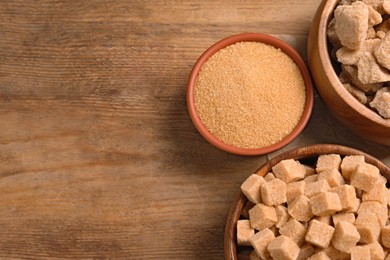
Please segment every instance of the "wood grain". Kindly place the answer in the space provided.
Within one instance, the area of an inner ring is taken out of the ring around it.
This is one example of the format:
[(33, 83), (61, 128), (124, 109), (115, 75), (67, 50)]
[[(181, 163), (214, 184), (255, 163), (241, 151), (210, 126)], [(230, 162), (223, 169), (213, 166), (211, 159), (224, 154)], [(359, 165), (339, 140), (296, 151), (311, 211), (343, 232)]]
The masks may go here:
[[(274, 34), (291, 43), (304, 54), (309, 26), (319, 1), (306, 0), (290, 1), (135, 1), (113, 0), (65, 1), (51, 0), (5, 0), (0, 2), (0, 228), (0, 258), (28, 259), (43, 258), (202, 259), (222, 259), (224, 226), (230, 205), (238, 193), (240, 183), (266, 161), (268, 157), (241, 157), (224, 153), (211, 146), (197, 133), (188, 116), (185, 103), (186, 82), (195, 61), (204, 50), (219, 39), (242, 32), (258, 32)], [(312, 119), (304, 132), (285, 149), (310, 143), (335, 142), (360, 148), (389, 163), (389, 148), (370, 143), (355, 136), (335, 121), (317, 97)]]

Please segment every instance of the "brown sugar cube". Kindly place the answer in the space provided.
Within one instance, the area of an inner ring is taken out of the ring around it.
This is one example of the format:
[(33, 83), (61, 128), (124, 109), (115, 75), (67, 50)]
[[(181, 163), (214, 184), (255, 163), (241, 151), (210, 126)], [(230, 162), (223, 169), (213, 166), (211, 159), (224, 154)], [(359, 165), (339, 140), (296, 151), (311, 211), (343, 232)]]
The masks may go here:
[(333, 227), (313, 219), (314, 220), (311, 220), (305, 237), (305, 241), (316, 246), (321, 248), (325, 248), (328, 247), (333, 235), (335, 230)]
[[(369, 26), (373, 26), (381, 23), (383, 19), (382, 18), (381, 14), (375, 10), (372, 6), (368, 5), (369, 16), (368, 23)], [(384, 1), (382, 0), (381, 0), (382, 2)]]
[(384, 67), (389, 70), (390, 70), (390, 62), (388, 57), (390, 56), (390, 34), (388, 33), (387, 33), (379, 45), (378, 48), (375, 49), (374, 53), (375, 57), (380, 65)]
[(378, 180), (379, 182), (386, 186), (388, 180), (387, 179), (387, 178), (380, 174)]
[(355, 220), (355, 216), (354, 213), (338, 213), (333, 215), (332, 214), (332, 218), (334, 226), (336, 226), (338, 222), (343, 221), (350, 222), (348, 223), (354, 224)]
[(358, 210), (360, 206), (361, 202), (362, 201), (358, 198), (356, 198), (353, 203), (353, 207), (352, 205), (351, 209), (347, 210), (345, 210), (345, 212), (349, 212), (356, 213)]
[[(373, 109), (374, 107), (383, 118), (388, 119), (390, 118), (390, 87), (385, 87), (381, 89), (376, 93), (374, 98), (372, 102), (370, 102), (370, 105)], [(390, 33), (388, 33), (389, 34), (390, 36)]]
[(290, 216), (299, 221), (309, 221), (313, 216), (313, 215), (309, 198), (308, 199), (305, 195), (301, 195), (295, 199), (288, 207), (288, 212)]
[(286, 202), (287, 201), (286, 192), (286, 183), (285, 183), (279, 179), (274, 179), (270, 181), (265, 183), (261, 186), (261, 196), (263, 203), (267, 205), (272, 206), (278, 205)]
[(376, 241), (375, 242), (368, 245), (370, 249), (371, 260), (383, 260), (385, 257), (384, 251), (381, 245)]
[(243, 193), (248, 199), (250, 201), (256, 204), (261, 203), (261, 198), (260, 191), (261, 187), (265, 182), (265, 180), (260, 176), (256, 174), (252, 174), (243, 182), (241, 186), (241, 190)]
[(359, 215), (365, 213), (374, 213), (377, 215), (380, 226), (382, 227), (385, 225), (388, 218), (388, 210), (387, 205), (385, 205), (375, 201), (364, 201), (366, 202), (361, 202), (361, 203), (357, 212), (358, 214)]
[(350, 249), (351, 253), (351, 260), (370, 260), (371, 258), (371, 254), (370, 249), (368, 245), (364, 245), (366, 246), (356, 246)]
[(275, 207), (276, 214), (278, 219), (277, 223), (275, 224), (276, 228), (280, 228), (290, 219), (290, 215), (288, 214), (287, 209), (285, 206), (279, 205)]
[(297, 161), (296, 161), (292, 159), (287, 159), (289, 160), (284, 160), (275, 165), (272, 169), (276, 177), (287, 183), (294, 181), (300, 180), (304, 178), (306, 171), (304, 166)]
[[(362, 48), (355, 50), (350, 49), (346, 47), (341, 47), (341, 48), (337, 50), (336, 55), (337, 60), (341, 63), (343, 64), (350, 65), (356, 65), (361, 55), (364, 48)], [(375, 35), (375, 30), (374, 33)]]
[(359, 89), (348, 83), (342, 85), (347, 89), (347, 91), (355, 97), (359, 102), (363, 104), (367, 104), (368, 100), (366, 94), (362, 91)]
[(237, 241), (238, 245), (247, 246), (251, 245), (250, 244), (249, 240), (251, 236), (252, 236), (256, 233), (255, 232), (251, 225), (249, 220), (238, 220), (237, 225)]
[(386, 36), (386, 33), (382, 31), (376, 31), (376, 37), (382, 39)]
[(249, 210), (254, 206), (256, 205), (253, 202), (249, 201), (248, 200), (244, 207), (241, 213), (241, 217), (245, 219), (249, 219)]
[(273, 226), (277, 221), (277, 218), (275, 208), (273, 207), (262, 204), (257, 204), (250, 210), (249, 211), (251, 226), (257, 230), (261, 230), (265, 228), (269, 228)]
[(310, 258), (307, 259), (309, 260), (331, 260), (331, 258), (323, 251), (319, 251), (321, 252), (318, 252), (310, 257)]
[(304, 166), (306, 171), (305, 173), (305, 177), (310, 176), (316, 174), (316, 172), (314, 168), (314, 167), (307, 165), (302, 165)]
[(356, 2), (351, 5), (347, 6), (347, 5), (338, 6), (334, 11), (335, 23), (335, 29), (338, 36), (343, 46), (345, 46), (351, 49), (357, 49), (361, 47), (363, 43), (366, 38), (366, 34), (368, 27), (368, 8), (364, 5), (356, 4)]
[(383, 204), (387, 204), (388, 202), (388, 191), (386, 187), (378, 177), (378, 179), (376, 183), (375, 183), (373, 188), (369, 191), (367, 192), (363, 192), (362, 199), (362, 201), (377, 201)]
[(332, 225), (332, 221), (331, 221), (332, 219), (330, 215), (325, 215), (327, 216), (318, 216), (314, 218), (320, 222), (324, 223), (328, 225)]
[(363, 214), (359, 214), (355, 222), (355, 225), (360, 235), (360, 242), (363, 243), (372, 243), (378, 240), (380, 233), (380, 226), (378, 220), (378, 219), (375, 213), (361, 213)]
[[(356, 194), (355, 189), (353, 186), (347, 185), (342, 185), (331, 189), (330, 192), (333, 192), (338, 194), (342, 208), (342, 210), (347, 211), (353, 210), (356, 205)], [(355, 211), (356, 212), (357, 208)]]
[(381, 235), (382, 243), (385, 247), (390, 248), (390, 225), (389, 225), (382, 227), (381, 231)]
[(318, 174), (314, 174), (316, 175), (307, 176), (303, 181), (307, 184), (312, 183), (318, 181)]
[(336, 187), (345, 184), (345, 183), (344, 179), (339, 171), (335, 169), (328, 169), (330, 170), (325, 170), (319, 173), (318, 180), (326, 180), (328, 183), (330, 187)]
[(364, 163), (365, 161), (365, 160), (364, 156), (358, 155), (350, 155), (352, 156), (347, 156), (343, 158), (341, 165), (341, 169), (342, 175), (345, 179), (349, 180), (352, 173), (355, 169), (359, 163)]
[(291, 239), (283, 235), (276, 238), (272, 241), (270, 243), (268, 246), (268, 250), (270, 254), (273, 259), (284, 260), (294, 260), (298, 257), (299, 253), (299, 248)]
[(289, 203), (293, 201), (296, 198), (301, 195), (303, 195), (305, 194), (306, 182), (302, 181), (299, 181), (297, 182), (288, 183), (287, 186), (287, 194), (286, 192), (287, 198), (287, 202)]
[(313, 214), (317, 216), (321, 216), (333, 214), (338, 211), (342, 209), (339, 197), (336, 193), (328, 192), (321, 192), (321, 193), (311, 198), (310, 199), (310, 203), (312, 211)]
[(337, 223), (332, 241), (333, 246), (337, 249), (343, 252), (350, 253), (350, 249), (355, 246), (359, 242), (360, 238), (359, 232), (358, 231), (354, 225), (348, 222), (344, 221), (341, 221)]
[(360, 163), (353, 172), (350, 178), (350, 184), (356, 188), (360, 189), (364, 191), (368, 191), (373, 188), (373, 187), (377, 181), (379, 176), (379, 169), (376, 167), (370, 164), (364, 163)]
[(250, 243), (254, 249), (257, 255), (261, 257), (263, 259), (268, 259), (270, 256), (267, 247), (272, 240), (275, 239), (274, 233), (270, 230), (270, 229), (266, 228), (253, 235), (250, 239)]
[(310, 198), (322, 192), (325, 192), (330, 190), (330, 187), (327, 181), (325, 180), (318, 180), (318, 181), (310, 183), (306, 184), (305, 195)]
[(388, 0), (384, 0), (383, 3), (383, 7), (384, 11), (388, 14), (390, 14), (390, 1)]
[(311, 244), (306, 243), (300, 247), (299, 255), (298, 256), (297, 260), (305, 260), (307, 259), (315, 253), (315, 249), (314, 248)]
[[(253, 250), (250, 255), (249, 258), (251, 260), (261, 260), (261, 259), (257, 254), (255, 250)], [(240, 259), (239, 257), (238, 259)], [(263, 259), (265, 259), (264, 257)]]
[(294, 219), (290, 219), (284, 226), (279, 229), (279, 233), (292, 239), (297, 245), (301, 245), (303, 244), (306, 231), (306, 229), (301, 223)]
[(271, 172), (268, 172), (270, 173), (266, 173), (268, 174), (264, 176), (264, 180), (267, 182), (268, 182), (272, 180), (276, 179), (275, 175)]
[(346, 253), (336, 249), (331, 243), (328, 248), (321, 250), (324, 252), (330, 257), (330, 259), (347, 260), (351, 259), (350, 258), (350, 254)]
[(370, 84), (374, 83), (390, 81), (390, 71), (378, 64), (376, 58), (372, 52), (365, 51), (362, 55), (359, 60), (357, 64), (358, 72), (358, 77), (361, 82), (365, 84)]
[(383, 83), (372, 83), (370, 84), (364, 83), (359, 79), (358, 72), (358, 68), (355, 66), (342, 64), (342, 70), (349, 79), (350, 83), (353, 85), (366, 93), (372, 93), (378, 91), (383, 85)]
[(316, 166), (316, 171), (319, 173), (325, 170), (334, 169), (338, 170), (340, 169), (341, 159), (340, 155), (336, 154), (329, 154), (327, 155), (320, 155), (318, 158)]
[(362, 2), (368, 6), (372, 7), (375, 10), (381, 14), (385, 14), (385, 12), (383, 8), (383, 4), (385, 0), (362, 0)]

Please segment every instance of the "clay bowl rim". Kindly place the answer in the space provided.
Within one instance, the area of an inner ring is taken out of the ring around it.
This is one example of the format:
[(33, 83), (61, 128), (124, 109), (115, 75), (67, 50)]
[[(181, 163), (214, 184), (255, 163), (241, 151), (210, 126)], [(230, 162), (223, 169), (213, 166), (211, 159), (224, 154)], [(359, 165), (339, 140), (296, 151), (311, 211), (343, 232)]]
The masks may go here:
[(356, 98), (351, 95), (341, 83), (332, 64), (331, 59), (328, 48), (326, 30), (330, 21), (333, 16), (333, 12), (340, 0), (323, 0), (327, 2), (326, 3), (321, 13), (318, 29), (317, 27), (318, 33), (319, 56), (321, 61), (321, 65), (325, 68), (332, 68), (329, 70), (324, 69), (324, 72), (331, 82), (331, 86), (344, 101), (348, 105), (360, 115), (370, 121), (383, 126), (390, 129), (390, 121), (383, 118), (377, 113), (359, 102)]
[[(254, 172), (262, 176), (263, 176), (270, 171), (272, 167), (282, 160), (287, 159), (294, 159), (299, 160), (315, 158), (322, 154), (330, 154), (334, 153), (339, 154), (342, 156), (353, 155), (365, 155), (365, 161), (378, 167), (383, 175), (390, 181), (390, 168), (388, 167), (378, 159), (362, 151), (349, 147), (333, 144), (318, 144), (291, 149), (276, 156), (264, 164)], [(224, 249), (225, 259), (230, 260), (237, 260), (236, 230), (236, 225), (237, 221), (240, 217), (241, 212), (247, 201), (247, 199), (240, 190), (238, 197), (234, 201), (229, 211), (225, 227), (224, 242)]]
[[(232, 36), (219, 41), (207, 49), (200, 57), (195, 64), (189, 77), (187, 89), (187, 106), (190, 117), (196, 128), (203, 137), (210, 143), (216, 147), (224, 151), (239, 155), (261, 155), (273, 152), (285, 146), (291, 142), (303, 131), (309, 120), (312, 112), (314, 100), (314, 94), (313, 87), (309, 71), (304, 61), (298, 52), (288, 44), (272, 36), (258, 33), (245, 33)], [(306, 97), (304, 110), (300, 120), (297, 125), (290, 134), (289, 134), (280, 141), (272, 145), (253, 149), (241, 148), (226, 144), (211, 134), (203, 124), (196, 112), (194, 97), (195, 81), (202, 66), (214, 53), (223, 48), (238, 42), (242, 42), (245, 41), (256, 41), (271, 45), (282, 50), (285, 53), (296, 63), (300, 70), (305, 84)]]

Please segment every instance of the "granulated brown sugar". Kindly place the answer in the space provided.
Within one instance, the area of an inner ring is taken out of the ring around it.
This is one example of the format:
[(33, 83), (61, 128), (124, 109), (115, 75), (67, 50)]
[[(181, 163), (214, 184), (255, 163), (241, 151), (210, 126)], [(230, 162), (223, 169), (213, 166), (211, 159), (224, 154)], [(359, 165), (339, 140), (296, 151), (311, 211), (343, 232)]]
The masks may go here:
[(281, 140), (291, 132), (298, 123), (302, 115), (305, 104), (305, 85), (299, 69), (292, 59), (280, 50), (272, 46), (258, 42), (239, 42), (220, 50), (210, 57), (203, 65), (196, 80), (194, 98), (197, 113), (205, 127), (216, 137), (227, 144), (242, 148), (260, 148), (274, 144)]

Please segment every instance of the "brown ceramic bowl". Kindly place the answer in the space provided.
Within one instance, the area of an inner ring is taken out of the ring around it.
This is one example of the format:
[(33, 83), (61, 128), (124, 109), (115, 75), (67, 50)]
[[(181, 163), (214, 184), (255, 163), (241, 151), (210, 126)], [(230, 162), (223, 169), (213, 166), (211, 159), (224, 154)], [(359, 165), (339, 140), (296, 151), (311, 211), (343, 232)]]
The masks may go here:
[(358, 101), (342, 86), (332, 65), (328, 49), (326, 31), (328, 25), (333, 16), (333, 12), (339, 1), (340, 0), (323, 0), (315, 14), (309, 35), (308, 44), (308, 55), (311, 72), (316, 86), (323, 100), (326, 104), (328, 108), (339, 121), (348, 127), (359, 136), (384, 145), (390, 146), (390, 120), (383, 119), (375, 112), (365, 106)]
[[(361, 151), (351, 148), (343, 146), (330, 144), (319, 144), (295, 149), (285, 152), (275, 157), (258, 169), (255, 173), (263, 176), (273, 169), (271, 168), (279, 162), (286, 159), (293, 159), (298, 160), (302, 163), (309, 165), (314, 165), (319, 155), (328, 154), (340, 154), (341, 156), (354, 155), (365, 155), (365, 161), (378, 167), (381, 173), (390, 181), (390, 168), (388, 167), (379, 160)], [(238, 247), (236, 241), (236, 224), (247, 201), (246, 197), (241, 192), (234, 202), (230, 209), (225, 228), (224, 245), (225, 259), (230, 260), (236, 260), (238, 254), (242, 248)]]
[[(240, 34), (226, 38), (216, 43), (206, 50), (200, 57), (195, 64), (189, 78), (187, 92), (187, 105), (190, 116), (195, 126), (201, 135), (210, 143), (220, 149), (228, 152), (240, 155), (259, 155), (269, 153), (279, 149), (290, 143), (293, 140), (303, 131), (311, 115), (313, 104), (313, 90), (310, 75), (304, 61), (303, 60), (296, 50), (286, 43), (272, 36), (263, 34), (248, 33), (246, 34)], [(194, 99), (194, 92), (196, 79), (203, 64), (215, 53), (219, 50), (234, 43), (244, 41), (253, 41), (260, 42), (271, 45), (282, 50), (285, 53), (296, 63), (300, 70), (304, 80), (306, 89), (306, 96), (304, 112), (297, 126), (293, 130), (293, 131), (280, 141), (270, 146), (254, 149), (239, 148), (225, 143), (221, 141), (209, 132), (202, 122), (197, 114)]]

